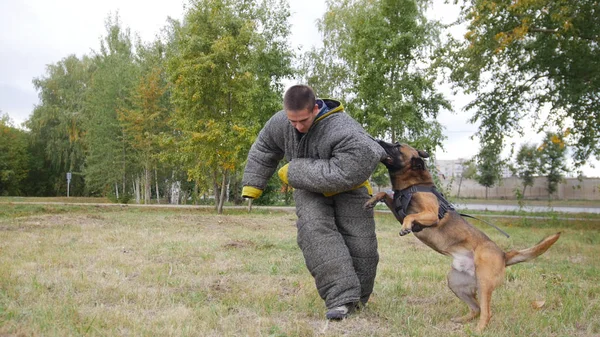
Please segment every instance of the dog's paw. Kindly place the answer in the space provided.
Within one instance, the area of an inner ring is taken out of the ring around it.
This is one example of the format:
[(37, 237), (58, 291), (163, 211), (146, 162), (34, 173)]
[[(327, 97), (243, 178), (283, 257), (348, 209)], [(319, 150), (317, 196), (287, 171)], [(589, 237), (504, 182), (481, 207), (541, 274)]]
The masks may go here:
[(374, 208), (375, 206), (380, 200), (368, 200), (363, 206), (364, 209), (367, 210)]
[(401, 231), (399, 233), (400, 236), (404, 236), (412, 232), (412, 229), (408, 228), (409, 229), (401, 229)]

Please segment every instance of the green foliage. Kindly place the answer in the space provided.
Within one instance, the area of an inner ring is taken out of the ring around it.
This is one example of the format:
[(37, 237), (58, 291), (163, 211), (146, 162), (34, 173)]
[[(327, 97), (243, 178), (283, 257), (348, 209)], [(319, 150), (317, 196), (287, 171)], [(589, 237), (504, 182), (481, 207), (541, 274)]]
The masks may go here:
[(124, 107), (117, 110), (119, 122), (123, 129), (125, 136), (125, 140), (131, 148), (132, 156), (137, 168), (133, 174), (140, 178), (143, 187), (143, 195), (144, 203), (149, 203), (152, 195), (152, 179), (157, 173), (161, 151), (169, 150), (161, 147), (161, 136), (170, 130), (168, 125), (171, 109), (169, 97), (169, 87), (166, 76), (165, 67), (165, 47), (159, 40), (151, 44), (145, 45), (138, 43), (136, 47), (137, 55), (137, 60), (136, 64), (139, 68), (140, 74), (128, 98), (131, 107)]
[(492, 187), (501, 179), (501, 169), (504, 164), (500, 157), (501, 148), (500, 148), (493, 143), (490, 145), (484, 146), (481, 150), (479, 155), (476, 157), (477, 173), (475, 177), (478, 183), (486, 188), (486, 200), (487, 196), (488, 188)]
[(320, 96), (336, 95), (345, 100), (349, 111), (374, 136), (409, 142), (420, 148), (431, 152), (443, 140), (442, 127), (435, 119), (441, 108), (450, 109), (450, 104), (434, 87), (435, 74), (428, 68), (427, 59), (431, 54), (431, 48), (437, 45), (438, 26), (427, 21), (424, 14), (426, 2), (411, 0), (392, 0), (376, 1), (360, 0), (350, 1), (338, 0), (328, 2), (327, 12), (319, 22), (319, 28), (324, 37), (323, 46), (308, 52), (303, 63), (303, 73), (308, 83), (314, 87)]
[(523, 188), (520, 192), (521, 196), (525, 196), (527, 186), (533, 186), (534, 182), (534, 177), (541, 172), (540, 161), (540, 154), (535, 144), (522, 144), (518, 151), (516, 156), (514, 170), (516, 174), (523, 182)]
[(115, 18), (108, 18), (106, 22), (107, 34), (101, 42), (100, 52), (94, 53), (93, 59), (94, 73), (86, 95), (85, 124), (87, 153), (84, 170), (88, 191), (93, 194), (98, 193), (104, 194), (118, 186), (123, 194), (128, 186), (128, 179), (136, 162), (132, 158), (131, 144), (127, 143), (127, 136), (124, 128), (118, 119), (118, 111), (131, 108), (130, 95), (138, 79), (139, 70), (134, 63), (133, 48), (129, 30), (123, 28), (117, 15)]
[(0, 195), (20, 195), (22, 192), (22, 182), (27, 178), (29, 161), (28, 142), (27, 133), (14, 127), (8, 116), (4, 114), (0, 111)]
[(280, 203), (284, 196), (282, 192), (283, 190), (282, 184), (277, 175), (273, 175), (269, 180), (261, 196), (253, 201), (253, 205), (276, 205)]
[(477, 173), (477, 168), (473, 160), (468, 160), (464, 162), (463, 163), (463, 169), (462, 176), (466, 179), (472, 179), (476, 177)]
[[(26, 123), (26, 127), (30, 130), (33, 146), (43, 149), (41, 154), (42, 166), (51, 166), (42, 170), (37, 169), (39, 173), (44, 173), (48, 183), (52, 186), (47, 193), (58, 194), (66, 193), (66, 172), (81, 172), (85, 161), (86, 151), (84, 139), (85, 135), (85, 99), (86, 89), (90, 84), (92, 73), (92, 63), (90, 58), (86, 57), (79, 59), (75, 55), (71, 55), (54, 64), (47, 65), (45, 76), (33, 80), (33, 84), (39, 93), (40, 102), (34, 109), (32, 115)], [(78, 178), (78, 182), (71, 191), (71, 195), (82, 195), (84, 188), (83, 179)], [(37, 184), (44, 185), (44, 181), (38, 180)], [(42, 185), (38, 189), (46, 190)]]
[(462, 1), (460, 22), (468, 23), (468, 30), (463, 41), (452, 40), (448, 46), (452, 52), (444, 57), (451, 72), (452, 81), (476, 98), (466, 107), (474, 112), (471, 122), (480, 122), (479, 136), (486, 140), (493, 138), (502, 143), (506, 137), (522, 133), (524, 124), (532, 120), (539, 133), (552, 128), (564, 129), (570, 126), (572, 131), (567, 140), (573, 144), (573, 158), (577, 166), (581, 165), (592, 156), (600, 157), (600, 147), (598, 133), (600, 129), (600, 29), (600, 12), (597, 0), (568, 1), (544, 1), (540, 0), (520, 1), (467, 0)]
[(519, 208), (519, 210), (522, 210), (525, 204), (524, 201), (524, 188), (522, 192), (518, 187), (515, 187), (514, 190), (515, 197), (516, 197)]
[(384, 165), (380, 164), (373, 173), (371, 177), (371, 181), (380, 188), (386, 186), (390, 186), (390, 181), (389, 174), (387, 169)]
[(562, 134), (547, 132), (544, 140), (541, 146), (539, 147), (541, 171), (547, 178), (547, 189), (550, 195), (556, 192), (558, 185), (563, 179), (564, 173), (568, 172), (568, 169), (565, 163), (567, 147), (564, 141), (564, 137)]

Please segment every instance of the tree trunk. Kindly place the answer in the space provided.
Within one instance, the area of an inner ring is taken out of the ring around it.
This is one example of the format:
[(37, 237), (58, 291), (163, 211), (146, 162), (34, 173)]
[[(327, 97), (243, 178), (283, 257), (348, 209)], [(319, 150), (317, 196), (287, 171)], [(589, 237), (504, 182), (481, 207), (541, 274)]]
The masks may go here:
[(220, 214), (223, 214), (223, 207), (225, 200), (225, 195), (227, 190), (226, 186), (227, 182), (227, 171), (224, 171), (221, 185), (221, 191), (220, 198), (217, 211), (219, 215)]
[(179, 204), (180, 194), (180, 182), (178, 181), (173, 181), (171, 184), (171, 204), (172, 204), (176, 205)]
[(219, 185), (217, 180), (218, 178), (217, 172), (216, 169), (213, 173), (213, 190), (215, 202), (215, 209), (218, 213), (218, 209), (220, 202), (220, 190)]
[(229, 202), (230, 190), (231, 181), (231, 177), (228, 177), (226, 187), (226, 191), (225, 196), (226, 202)]
[(157, 171), (155, 168), (155, 176), (156, 192), (157, 204), (160, 204), (160, 198), (159, 185)]
[(119, 192), (118, 185), (119, 184), (115, 183), (115, 187), (117, 202), (119, 202)]
[(141, 182), (140, 175), (136, 176), (133, 182), (133, 187), (135, 196), (136, 204), (140, 204), (141, 202), (141, 190), (140, 186)]
[(180, 183), (179, 181), (175, 181), (175, 176), (174, 171), (172, 171), (171, 188), (171, 204), (177, 204), (179, 203), (180, 189)]
[(151, 175), (149, 165), (145, 168), (145, 172), (144, 192), (144, 202), (145, 204), (149, 204), (151, 200)]
[(460, 196), (461, 187), (463, 179), (462, 173), (459, 180), (459, 182), (458, 189), (456, 198), (459, 198)]

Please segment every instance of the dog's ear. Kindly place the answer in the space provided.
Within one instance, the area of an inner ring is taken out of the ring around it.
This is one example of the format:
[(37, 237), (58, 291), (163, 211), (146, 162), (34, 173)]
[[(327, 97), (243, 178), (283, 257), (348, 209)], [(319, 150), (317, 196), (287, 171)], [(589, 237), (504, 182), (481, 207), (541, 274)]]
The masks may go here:
[(388, 155), (389, 156), (386, 156), (383, 160), (382, 158), (381, 162), (388, 165), (393, 165), (393, 159), (392, 157)]
[(426, 152), (422, 150), (419, 150), (417, 151), (420, 157), (423, 158), (429, 158), (429, 154)]
[(426, 169), (424, 160), (422, 158), (418, 157), (413, 157), (411, 160), (411, 168), (414, 170), (424, 170)]

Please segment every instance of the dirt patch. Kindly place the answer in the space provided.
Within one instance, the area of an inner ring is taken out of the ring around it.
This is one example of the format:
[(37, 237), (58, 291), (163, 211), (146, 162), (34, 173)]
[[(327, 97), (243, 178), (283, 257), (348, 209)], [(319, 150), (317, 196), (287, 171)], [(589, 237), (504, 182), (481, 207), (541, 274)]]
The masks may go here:
[(257, 244), (250, 240), (233, 240), (229, 242), (224, 244), (223, 247), (229, 249), (236, 249), (251, 248), (255, 248)]

